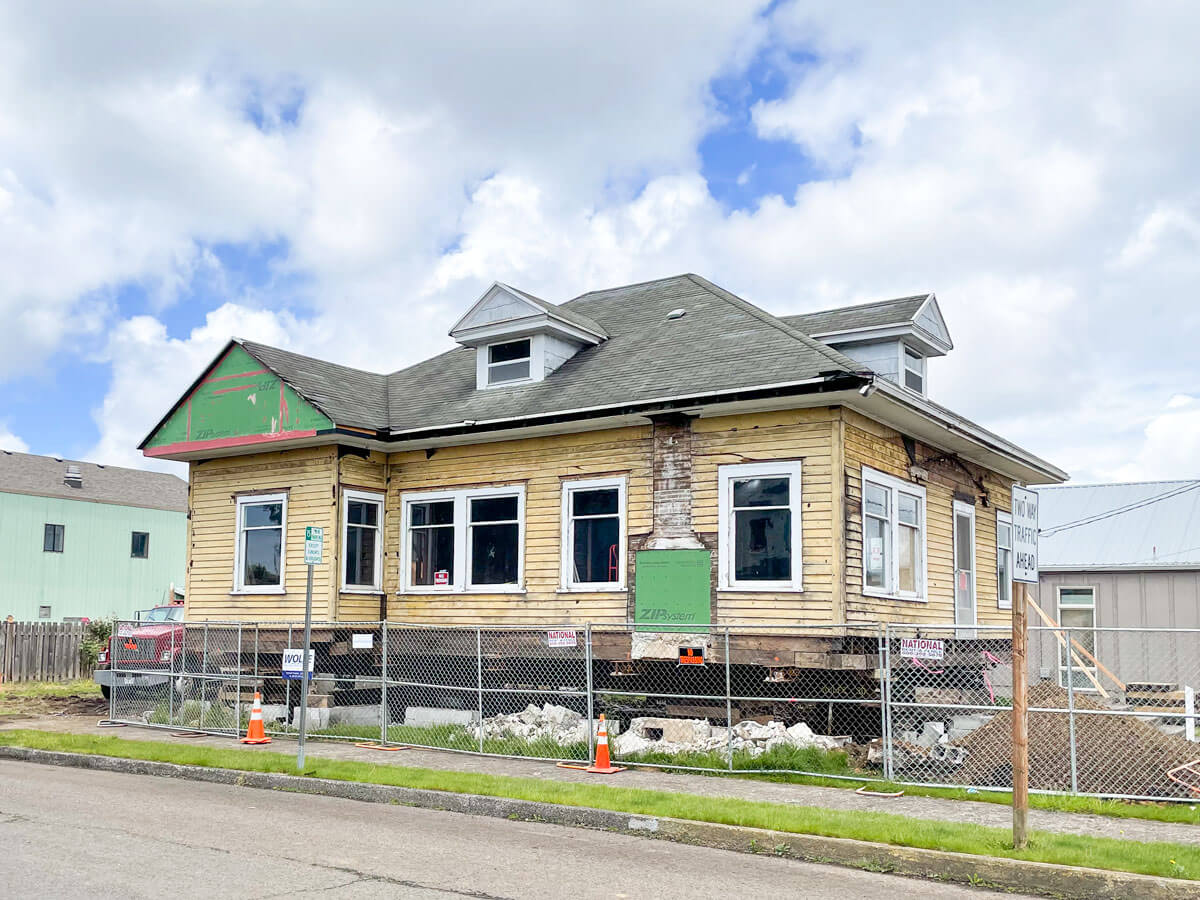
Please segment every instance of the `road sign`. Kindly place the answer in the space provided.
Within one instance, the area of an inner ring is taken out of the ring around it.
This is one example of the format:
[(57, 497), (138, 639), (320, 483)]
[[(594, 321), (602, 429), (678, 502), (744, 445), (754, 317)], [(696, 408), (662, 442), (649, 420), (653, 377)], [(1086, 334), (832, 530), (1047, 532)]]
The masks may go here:
[(305, 564), (310, 565), (322, 564), (323, 552), (323, 528), (319, 527), (307, 526), (305, 540)]
[(1038, 583), (1038, 568), (1038, 496), (1036, 492), (1013, 485), (1012, 493), (1013, 581), (1024, 583)]
[[(301, 676), (303, 652), (302, 648), (288, 648), (283, 651), (281, 671), (283, 679), (299, 680)], [(315, 651), (309, 649), (308, 658), (308, 676), (311, 681), (315, 665)]]

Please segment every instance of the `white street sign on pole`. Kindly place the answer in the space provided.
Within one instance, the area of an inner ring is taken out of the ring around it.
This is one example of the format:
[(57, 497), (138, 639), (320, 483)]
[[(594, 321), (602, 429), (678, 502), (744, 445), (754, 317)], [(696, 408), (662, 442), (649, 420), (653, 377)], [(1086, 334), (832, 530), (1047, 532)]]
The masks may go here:
[(1036, 492), (1013, 485), (1012, 492), (1012, 523), (1013, 581), (1018, 582), (1036, 584), (1039, 576), (1038, 567), (1038, 496)]

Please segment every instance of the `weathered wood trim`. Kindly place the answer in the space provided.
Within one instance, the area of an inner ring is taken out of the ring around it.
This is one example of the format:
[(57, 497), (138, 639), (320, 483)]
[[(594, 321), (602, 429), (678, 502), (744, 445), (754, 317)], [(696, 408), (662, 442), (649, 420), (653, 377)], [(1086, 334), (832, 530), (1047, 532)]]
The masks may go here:
[(831, 554), (832, 576), (831, 616), (833, 622), (845, 622), (847, 609), (846, 572), (846, 485), (845, 420), (842, 408), (837, 407), (831, 444), (831, 511), (830, 518), (832, 533)]

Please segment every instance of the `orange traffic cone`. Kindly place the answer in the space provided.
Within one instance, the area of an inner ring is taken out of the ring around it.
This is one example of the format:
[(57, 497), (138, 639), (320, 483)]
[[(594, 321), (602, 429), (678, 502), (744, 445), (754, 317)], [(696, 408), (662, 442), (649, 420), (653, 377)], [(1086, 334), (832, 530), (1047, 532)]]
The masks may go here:
[(599, 724), (596, 742), (596, 756), (595, 763), (583, 770), (590, 773), (603, 774), (613, 774), (624, 770), (624, 767), (617, 767), (612, 765), (609, 749), (605, 716), (602, 712), (599, 717)]
[(246, 744), (266, 744), (271, 743), (271, 738), (266, 736), (264, 727), (260, 692), (256, 689), (246, 735), (240, 742)]

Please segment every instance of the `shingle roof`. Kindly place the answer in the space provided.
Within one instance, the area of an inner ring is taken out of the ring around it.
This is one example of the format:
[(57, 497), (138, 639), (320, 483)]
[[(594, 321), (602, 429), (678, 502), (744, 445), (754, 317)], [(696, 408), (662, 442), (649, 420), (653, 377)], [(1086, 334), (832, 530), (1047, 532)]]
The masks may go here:
[[(114, 504), (187, 513), (187, 482), (174, 475), (8, 451), (0, 453), (0, 492)], [(64, 482), (67, 465), (78, 466), (82, 479), (81, 487), (72, 487)]]
[[(583, 294), (558, 308), (594, 319), (610, 336), (604, 343), (581, 350), (544, 381), (498, 390), (477, 390), (474, 349), (456, 348), (387, 377), (392, 430), (399, 431), (476, 421), (525, 417), (592, 407), (734, 390), (808, 379), (827, 372), (856, 372), (863, 366), (700, 277), (691, 274)], [(684, 317), (668, 321), (667, 313), (680, 307), (686, 310)]]
[(324, 361), (250, 341), (240, 340), (242, 347), (277, 374), (336, 424), (375, 429), (386, 428), (388, 417), (386, 376)]
[(1039, 565), (1045, 569), (1121, 568), (1131, 570), (1168, 567), (1200, 568), (1200, 480), (1083, 485), (1069, 485), (1039, 488)]
[[(734, 390), (809, 379), (826, 372), (860, 372), (863, 366), (701, 277), (689, 274), (585, 294), (553, 308), (582, 325), (609, 335), (601, 344), (581, 350), (544, 381), (497, 390), (477, 389), (475, 350), (461, 346), (387, 376), (340, 366), (244, 340), (241, 345), (338, 424), (397, 431), (548, 414), (591, 407)], [(681, 319), (667, 320), (667, 313), (680, 307), (688, 311)]]
[(930, 294), (917, 295), (803, 314), (780, 317), (791, 326), (809, 335), (831, 334), (852, 330), (910, 323)]

